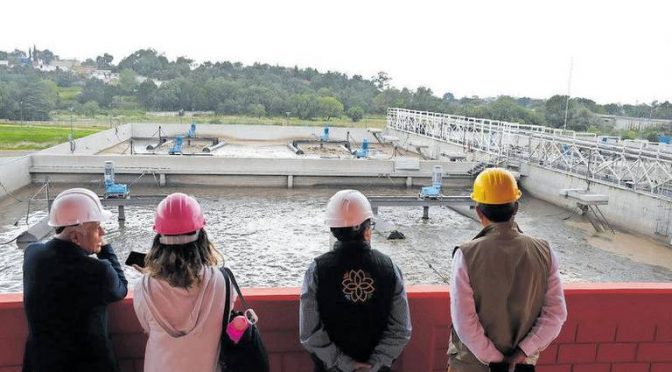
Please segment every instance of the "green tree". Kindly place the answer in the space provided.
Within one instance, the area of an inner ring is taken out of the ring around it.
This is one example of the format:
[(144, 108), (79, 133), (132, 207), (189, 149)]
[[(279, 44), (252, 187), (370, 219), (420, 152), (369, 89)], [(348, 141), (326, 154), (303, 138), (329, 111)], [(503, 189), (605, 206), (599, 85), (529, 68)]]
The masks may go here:
[(382, 91), (388, 88), (389, 88), (389, 82), (391, 81), (391, 77), (385, 72), (383, 71), (379, 71), (376, 76), (373, 76), (371, 80), (372, 80), (377, 88)]
[(181, 109), (189, 109), (189, 107), (181, 107), (180, 102), (179, 96), (180, 92), (178, 84), (177, 84), (172, 81), (161, 85), (155, 92), (153, 99), (155, 106), (162, 110), (173, 111), (177, 111)]
[(113, 56), (107, 53), (105, 53), (101, 56), (97, 56), (95, 61), (97, 68), (102, 69), (108, 69), (112, 67), (112, 62), (114, 58)]
[(153, 108), (155, 104), (154, 97), (158, 88), (152, 79), (147, 79), (138, 86), (137, 96), (140, 104), (147, 109)]
[(52, 87), (47, 83), (36, 78), (23, 77), (8, 84), (6, 92), (5, 114), (7, 118), (14, 120), (34, 121), (39, 120), (48, 120), (50, 111), (52, 110), (57, 99), (53, 94)]
[(631, 130), (627, 130), (620, 133), (622, 134), (620, 135), (622, 139), (637, 139), (638, 135), (637, 136), (637, 132)]
[(442, 103), (441, 99), (433, 95), (432, 90), (426, 87), (418, 87), (415, 93), (413, 93), (410, 107), (417, 110), (428, 111), (441, 111)]
[(136, 74), (132, 69), (126, 68), (120, 71), (119, 78), (119, 86), (122, 91), (129, 94), (134, 92), (137, 85), (136, 78)]
[(300, 119), (309, 119), (313, 118), (318, 115), (319, 109), (318, 99), (315, 95), (309, 94), (300, 94), (292, 97), (291, 102), (292, 112), (296, 113)]
[(621, 108), (618, 104), (610, 103), (612, 104), (607, 104), (603, 106), (603, 108), (607, 114), (612, 115), (621, 115), (622, 113)]
[(598, 125), (595, 115), (587, 108), (582, 106), (572, 110), (572, 114), (570, 119), (568, 119), (568, 123), (567, 127), (572, 130), (584, 132), (591, 126)]
[(485, 108), (487, 112), (486, 117), (491, 119), (503, 121), (531, 124), (540, 124), (544, 121), (536, 112), (520, 105), (517, 100), (509, 96), (500, 96), (494, 101), (487, 105)]
[(554, 95), (546, 101), (544, 114), (547, 123), (556, 128), (562, 127), (564, 125), (565, 115), (565, 108), (566, 104), (567, 96), (563, 95)]
[(645, 104), (634, 105), (626, 104), (621, 107), (625, 116), (635, 117), (639, 117), (641, 118), (645, 117), (649, 117), (651, 112), (651, 107)]
[(663, 102), (657, 105), (656, 106), (653, 113), (653, 117), (656, 118), (661, 119), (665, 119), (669, 120), (672, 119), (672, 104), (668, 101)]
[(47, 49), (46, 49), (42, 51), (39, 51), (39, 58), (47, 65), (49, 65), (53, 60), (57, 58), (57, 56), (51, 51)]
[(320, 116), (324, 117), (328, 121), (333, 117), (339, 117), (343, 115), (344, 107), (342, 103), (337, 99), (333, 97), (318, 97), (318, 111)]
[[(593, 126), (600, 126), (600, 122), (597, 116), (583, 104), (587, 101), (584, 99), (570, 99), (567, 108), (567, 130), (584, 131)], [(555, 95), (546, 101), (545, 110), (545, 117), (547, 122), (552, 126), (558, 128), (564, 127), (565, 118), (566, 96)]]
[(109, 107), (114, 96), (117, 95), (117, 88), (113, 86), (108, 85), (97, 79), (87, 79), (81, 93), (76, 100), (82, 104), (83, 104), (89, 101), (96, 101), (100, 107)]
[(234, 98), (230, 98), (225, 100), (217, 106), (216, 112), (220, 114), (226, 114), (230, 115), (235, 114), (239, 114), (244, 112), (244, 107), (241, 101)]
[(455, 97), (452, 93), (448, 92), (447, 92), (442, 96), (442, 100), (446, 103), (449, 103), (455, 101)]
[(100, 107), (96, 101), (89, 101), (82, 105), (79, 112), (81, 114), (83, 114), (89, 117), (93, 117), (100, 112)]
[(347, 115), (353, 122), (357, 122), (359, 121), (363, 118), (364, 114), (364, 109), (358, 106), (354, 106), (356, 107), (352, 107), (347, 111)]
[(251, 115), (259, 118), (266, 115), (266, 110), (264, 105), (260, 104), (250, 104), (247, 109), (247, 113)]
[(375, 113), (383, 114), (386, 113), (388, 108), (394, 107), (403, 108), (407, 108), (410, 103), (408, 97), (404, 95), (397, 89), (386, 89), (381, 92), (374, 97), (373, 102), (373, 109)]
[(15, 49), (15, 50), (9, 53), (7, 59), (9, 60), (10, 64), (15, 65), (20, 63), (22, 59), (26, 58), (26, 53), (21, 50), (17, 49)]
[(156, 50), (150, 49), (141, 49), (133, 53), (125, 58), (119, 63), (118, 68), (123, 70), (123, 69), (128, 68), (143, 76), (154, 77), (154, 74), (167, 68), (169, 63), (166, 57), (158, 54)]

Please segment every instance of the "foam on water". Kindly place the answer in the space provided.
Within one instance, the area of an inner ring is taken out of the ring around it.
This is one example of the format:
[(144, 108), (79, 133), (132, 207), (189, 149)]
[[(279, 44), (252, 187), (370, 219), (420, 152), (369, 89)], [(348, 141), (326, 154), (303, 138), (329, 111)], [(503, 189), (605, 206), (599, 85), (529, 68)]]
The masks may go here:
[[(217, 248), (224, 254), (227, 263), (236, 273), (242, 286), (272, 287), (300, 286), (305, 270), (313, 258), (329, 249), (330, 234), (324, 223), (324, 208), (328, 199), (337, 189), (297, 189), (293, 190), (248, 188), (157, 188), (144, 190), (135, 188), (136, 194), (152, 194), (179, 191), (197, 196), (203, 207), (207, 220), (206, 230)], [(422, 220), (422, 208), (402, 208), (380, 207), (379, 218), (395, 226), (407, 236), (406, 240), (387, 240), (379, 234), (374, 234), (372, 246), (391, 256), (400, 267), (407, 282), (413, 284), (443, 282), (440, 276), (449, 277), (452, 251), (456, 245), (474, 236), (481, 229), (477, 223), (447, 208), (430, 208), (430, 220)], [(573, 281), (672, 281), (672, 271), (660, 267), (645, 264), (593, 247), (587, 242), (583, 231), (564, 223), (563, 219), (569, 212), (535, 199), (524, 199), (517, 219), (525, 232), (549, 241), (559, 257), (563, 279)], [(152, 226), (154, 209), (149, 206), (126, 208), (126, 220), (121, 228), (115, 219), (104, 225), (119, 257), (122, 262), (131, 250), (147, 251), (153, 238)], [(0, 246), (0, 292), (16, 292), (22, 289), (22, 252), (13, 245)], [(0, 219), (0, 242), (11, 239), (27, 228), (22, 219), (18, 226), (12, 225), (25, 211), (25, 203), (11, 203), (4, 201), (0, 207), (4, 210)], [(362, 190), (368, 195), (386, 195), (415, 194), (418, 190), (386, 189)], [(29, 222), (34, 223), (45, 215), (44, 210), (30, 213)], [(124, 267), (129, 280), (135, 281), (140, 275), (129, 267)]]

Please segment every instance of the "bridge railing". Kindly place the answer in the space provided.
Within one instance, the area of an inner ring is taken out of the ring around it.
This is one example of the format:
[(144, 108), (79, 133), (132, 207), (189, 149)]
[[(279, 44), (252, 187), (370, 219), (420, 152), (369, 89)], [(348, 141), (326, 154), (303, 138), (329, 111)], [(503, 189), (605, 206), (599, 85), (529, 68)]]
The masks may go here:
[(584, 177), (589, 181), (603, 182), (638, 191), (658, 195), (672, 200), (672, 147), (661, 144), (649, 144), (644, 142), (626, 141), (615, 143), (602, 142), (593, 133), (584, 133), (541, 126), (446, 114), (395, 108), (389, 108), (387, 115), (387, 124), (388, 128), (454, 144), (462, 145), (467, 152), (476, 151), (486, 154), (487, 161), (497, 164), (511, 160), (534, 163), (552, 170), (570, 173)]

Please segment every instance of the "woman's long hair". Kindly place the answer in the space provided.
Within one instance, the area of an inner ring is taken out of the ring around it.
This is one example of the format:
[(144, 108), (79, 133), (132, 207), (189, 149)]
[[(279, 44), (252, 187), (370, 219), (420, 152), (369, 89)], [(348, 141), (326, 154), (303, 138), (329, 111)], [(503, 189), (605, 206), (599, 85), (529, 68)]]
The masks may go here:
[(200, 273), (204, 266), (217, 266), (222, 256), (210, 241), (204, 229), (201, 229), (197, 240), (190, 243), (179, 245), (167, 245), (161, 244), (159, 240), (160, 235), (156, 234), (151, 248), (145, 259), (146, 271), (151, 277), (165, 280), (172, 286), (186, 289), (191, 288), (193, 284), (199, 285), (201, 280)]

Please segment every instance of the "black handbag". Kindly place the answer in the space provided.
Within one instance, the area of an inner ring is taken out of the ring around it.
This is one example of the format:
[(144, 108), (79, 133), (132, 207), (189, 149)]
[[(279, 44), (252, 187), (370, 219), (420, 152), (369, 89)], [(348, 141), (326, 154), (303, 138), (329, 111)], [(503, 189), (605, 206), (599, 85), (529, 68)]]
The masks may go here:
[[(268, 355), (262, 340), (261, 335), (256, 324), (256, 315), (246, 301), (237, 284), (234, 276), (230, 269), (222, 266), (221, 271), (225, 278), (227, 291), (226, 295), (224, 317), (222, 329), (219, 362), (223, 372), (269, 372), (269, 367)], [(239, 315), (244, 315), (249, 319), (253, 317), (253, 321), (244, 332), (238, 343), (234, 343), (229, 337), (226, 332), (226, 328), (230, 320)], [(231, 308), (230, 297), (229, 291), (232, 285), (233, 285), (244, 308), (244, 312), (236, 311)]]

